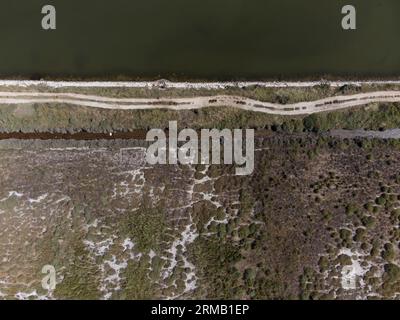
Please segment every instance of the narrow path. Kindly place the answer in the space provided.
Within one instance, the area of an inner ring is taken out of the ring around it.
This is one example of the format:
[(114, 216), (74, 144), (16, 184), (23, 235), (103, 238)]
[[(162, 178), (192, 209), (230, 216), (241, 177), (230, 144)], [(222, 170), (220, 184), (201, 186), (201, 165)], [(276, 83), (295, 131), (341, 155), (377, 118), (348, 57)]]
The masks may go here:
[(281, 104), (265, 102), (243, 97), (223, 95), (203, 97), (173, 98), (161, 98), (157, 99), (139, 98), (114, 98), (101, 96), (69, 93), (22, 92), (0, 92), (0, 105), (46, 104), (65, 104), (115, 110), (136, 110), (165, 109), (177, 111), (199, 109), (209, 107), (230, 107), (249, 111), (280, 115), (303, 115), (327, 111), (331, 111), (365, 105), (372, 103), (393, 102), (400, 102), (400, 91), (379, 91), (343, 96), (336, 96), (318, 100), (283, 105)]

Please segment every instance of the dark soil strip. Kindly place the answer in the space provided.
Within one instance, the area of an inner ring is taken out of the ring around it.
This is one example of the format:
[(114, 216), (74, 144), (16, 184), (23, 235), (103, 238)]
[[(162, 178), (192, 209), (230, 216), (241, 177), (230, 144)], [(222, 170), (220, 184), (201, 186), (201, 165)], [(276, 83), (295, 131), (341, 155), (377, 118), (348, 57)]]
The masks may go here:
[(82, 132), (70, 134), (58, 133), (23, 133), (19, 132), (7, 133), (0, 133), (0, 140), (12, 139), (27, 140), (31, 139), (46, 140), (60, 139), (65, 140), (103, 140), (126, 139), (145, 140), (147, 131), (143, 130), (137, 130), (130, 132), (116, 132), (111, 135), (108, 133), (96, 133)]
[[(115, 132), (110, 135), (110, 133), (102, 133), (80, 132), (71, 134), (69, 133), (24, 133), (20, 132), (4, 133), (0, 133), (0, 140), (14, 139), (23, 140), (90, 140), (114, 140), (118, 139), (129, 140), (129, 139), (136, 140), (145, 140), (147, 132), (146, 130), (134, 130), (130, 132)], [(260, 136), (264, 137), (269, 136), (274, 134), (270, 131), (264, 130), (255, 130), (255, 136)], [(168, 136), (168, 130), (165, 130), (166, 136)], [(200, 135), (200, 132), (197, 133)]]

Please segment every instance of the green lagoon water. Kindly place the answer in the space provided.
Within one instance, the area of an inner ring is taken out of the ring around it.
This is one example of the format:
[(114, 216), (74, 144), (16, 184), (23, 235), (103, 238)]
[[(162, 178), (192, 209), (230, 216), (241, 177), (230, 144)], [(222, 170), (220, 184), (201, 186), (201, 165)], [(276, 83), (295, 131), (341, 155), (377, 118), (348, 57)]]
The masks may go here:
[[(260, 79), (317, 78), (328, 75), (336, 77), (395, 77), (400, 74), (400, 0), (168, 0), (27, 0), (0, 0), (0, 76), (5, 77), (52, 77), (56, 76), (116, 78), (120, 75), (132, 78), (149, 78), (236, 79)], [(41, 29), (41, 7), (46, 4), (53, 4), (57, 10), (57, 31), (45, 31)], [(341, 27), (341, 8), (346, 4), (353, 4), (357, 9), (357, 31), (344, 31)]]

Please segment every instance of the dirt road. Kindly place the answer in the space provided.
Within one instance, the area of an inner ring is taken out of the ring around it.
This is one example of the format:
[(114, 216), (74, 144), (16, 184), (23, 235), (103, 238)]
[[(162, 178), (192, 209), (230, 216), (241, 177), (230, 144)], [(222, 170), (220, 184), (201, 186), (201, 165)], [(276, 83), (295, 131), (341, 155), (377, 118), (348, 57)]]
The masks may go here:
[(140, 98), (115, 98), (100, 96), (70, 93), (21, 92), (0, 92), (0, 105), (47, 104), (61, 103), (79, 106), (83, 106), (96, 108), (122, 110), (141, 110), (154, 109), (187, 110), (199, 109), (209, 107), (231, 107), (249, 111), (280, 115), (300, 115), (309, 114), (327, 111), (331, 111), (375, 103), (390, 102), (400, 102), (400, 91), (379, 91), (343, 96), (336, 96), (318, 100), (285, 105), (260, 101), (243, 97), (223, 95), (203, 97), (173, 98), (160, 98), (156, 99)]

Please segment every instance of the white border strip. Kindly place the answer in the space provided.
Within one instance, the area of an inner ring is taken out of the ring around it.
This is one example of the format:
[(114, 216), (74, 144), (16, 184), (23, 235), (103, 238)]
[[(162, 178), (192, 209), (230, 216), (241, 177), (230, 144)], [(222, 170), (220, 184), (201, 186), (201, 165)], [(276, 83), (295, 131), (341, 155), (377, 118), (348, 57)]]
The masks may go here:
[(149, 82), (141, 81), (84, 81), (53, 81), (17, 80), (0, 80), (0, 86), (15, 86), (19, 87), (42, 86), (53, 88), (64, 88), (68, 87), (79, 88), (160, 88), (187, 89), (222, 89), (236, 87), (244, 87), (257, 86), (267, 88), (298, 87), (299, 88), (310, 87), (323, 84), (327, 84), (333, 87), (340, 87), (344, 85), (353, 85), (357, 86), (366, 85), (400, 85), (400, 80), (374, 81), (376, 80), (358, 81), (330, 81), (320, 80), (322, 81), (276, 82), (172, 82), (167, 80), (147, 81)]

